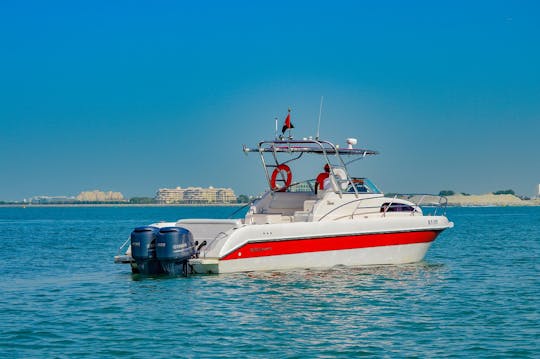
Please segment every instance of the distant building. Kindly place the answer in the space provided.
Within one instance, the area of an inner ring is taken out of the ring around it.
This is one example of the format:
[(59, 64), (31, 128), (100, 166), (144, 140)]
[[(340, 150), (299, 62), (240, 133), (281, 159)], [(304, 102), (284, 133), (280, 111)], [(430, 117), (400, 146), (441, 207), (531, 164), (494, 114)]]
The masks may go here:
[(24, 203), (39, 204), (72, 204), (77, 202), (77, 199), (75, 197), (61, 196), (36, 196), (26, 200), (25, 198)]
[(97, 190), (93, 191), (86, 191), (82, 192), (76, 197), (77, 201), (84, 202), (120, 202), (125, 200), (121, 192), (111, 192), (113, 191), (104, 192)]
[(179, 203), (183, 202), (185, 189), (179, 188), (181, 187), (177, 187), (173, 189), (163, 188), (158, 190), (155, 199), (158, 203), (165, 204)]
[(225, 203), (236, 203), (236, 196), (233, 190), (229, 188), (218, 188), (210, 187), (206, 188), (198, 187), (189, 187), (185, 188), (177, 187), (175, 188), (163, 188), (158, 190), (155, 198), (158, 203), (163, 204), (202, 204)]
[(225, 203), (233, 203), (237, 201), (237, 197), (232, 189), (228, 188), (218, 188), (216, 192), (216, 202)]

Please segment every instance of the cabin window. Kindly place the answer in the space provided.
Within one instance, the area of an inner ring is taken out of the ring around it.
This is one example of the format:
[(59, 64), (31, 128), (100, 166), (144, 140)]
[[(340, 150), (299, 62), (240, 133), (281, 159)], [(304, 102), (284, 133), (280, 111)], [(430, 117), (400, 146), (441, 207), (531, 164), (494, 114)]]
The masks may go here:
[(406, 204), (400, 203), (384, 203), (381, 207), (380, 212), (413, 212), (416, 210), (411, 206)]

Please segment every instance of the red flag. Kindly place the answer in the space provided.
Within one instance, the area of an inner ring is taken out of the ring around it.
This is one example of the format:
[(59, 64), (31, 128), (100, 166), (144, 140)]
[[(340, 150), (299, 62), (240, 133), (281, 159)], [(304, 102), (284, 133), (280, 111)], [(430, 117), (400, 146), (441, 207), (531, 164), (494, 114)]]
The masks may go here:
[(287, 116), (286, 116), (284, 124), (282, 128), (282, 135), (288, 129), (294, 128), (294, 126), (291, 122), (290, 117), (290, 110), (289, 108), (288, 112)]

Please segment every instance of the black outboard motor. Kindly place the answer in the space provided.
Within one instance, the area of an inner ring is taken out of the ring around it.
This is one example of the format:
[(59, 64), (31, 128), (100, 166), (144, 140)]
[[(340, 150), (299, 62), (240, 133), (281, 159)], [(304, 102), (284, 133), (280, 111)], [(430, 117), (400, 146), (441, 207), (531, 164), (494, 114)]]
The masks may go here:
[(170, 275), (183, 275), (185, 276), (189, 274), (188, 261), (196, 252), (195, 246), (191, 232), (185, 228), (179, 227), (165, 227), (160, 229), (156, 241), (156, 255), (164, 272)]
[(157, 236), (159, 232), (159, 228), (148, 226), (138, 227), (133, 230), (131, 234), (131, 254), (137, 265), (138, 272), (145, 275), (153, 275), (163, 273), (160, 265), (157, 259), (155, 245)]

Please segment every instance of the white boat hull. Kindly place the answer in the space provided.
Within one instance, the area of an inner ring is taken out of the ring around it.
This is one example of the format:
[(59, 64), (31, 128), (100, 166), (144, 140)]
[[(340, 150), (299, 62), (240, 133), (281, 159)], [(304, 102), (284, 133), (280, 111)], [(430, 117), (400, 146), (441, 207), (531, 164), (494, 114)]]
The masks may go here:
[(422, 260), (431, 244), (441, 231), (453, 225), (444, 217), (407, 216), (390, 220), (382, 218), (363, 222), (354, 220), (334, 222), (274, 224), (251, 226), (243, 226), (231, 229), (223, 240), (222, 244), (217, 241), (215, 246), (201, 252), (199, 258), (189, 260), (195, 273), (220, 273), (279, 270), (299, 268), (329, 268), (339, 265), (354, 266), (414, 263)]
[[(409, 216), (371, 218), (367, 220), (346, 220), (323, 222), (280, 223), (257, 225), (246, 225), (237, 220), (226, 220), (204, 219), (182, 220), (175, 223), (162, 223), (153, 225), (183, 227), (190, 231), (199, 244), (205, 242), (197, 257), (189, 259), (190, 272), (196, 274), (210, 274), (240, 272), (303, 269), (329, 268), (340, 265), (349, 266), (394, 265), (418, 262), (422, 260), (431, 244), (442, 231), (454, 225), (444, 216)], [(135, 272), (138, 266), (130, 260)]]
[(286, 270), (299, 268), (310, 269), (322, 269), (334, 267), (339, 265), (352, 266), (385, 265), (392, 265), (418, 262), (422, 260), (430, 246), (432, 242), (409, 244), (341, 250), (302, 253), (248, 258), (232, 260), (200, 259), (194, 259), (189, 262), (193, 267), (194, 273), (201, 274), (224, 273), (255, 271)]

